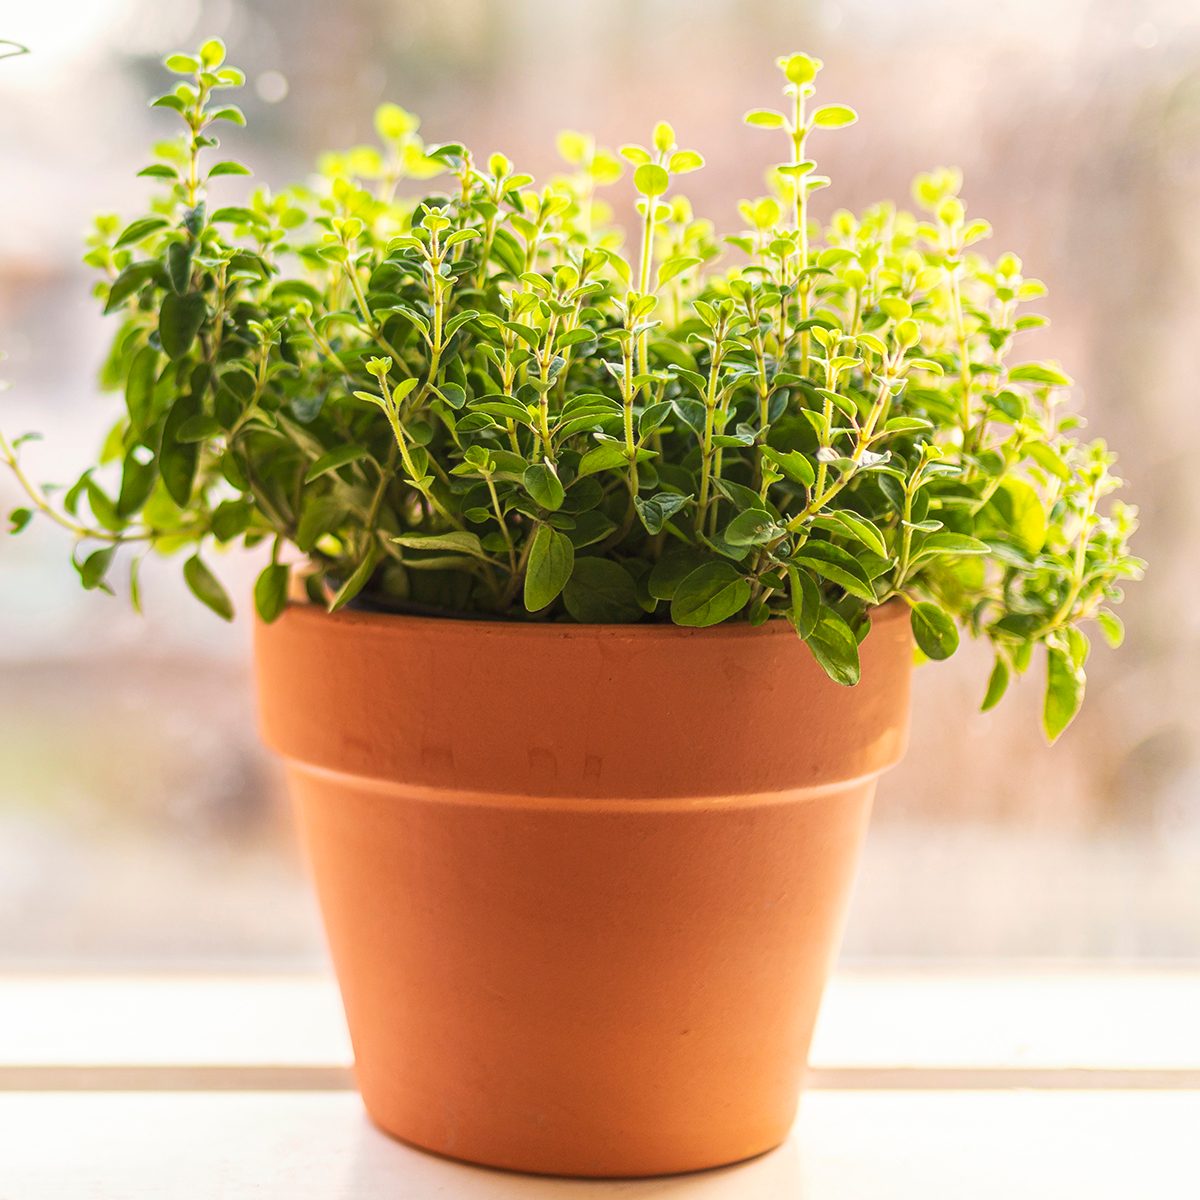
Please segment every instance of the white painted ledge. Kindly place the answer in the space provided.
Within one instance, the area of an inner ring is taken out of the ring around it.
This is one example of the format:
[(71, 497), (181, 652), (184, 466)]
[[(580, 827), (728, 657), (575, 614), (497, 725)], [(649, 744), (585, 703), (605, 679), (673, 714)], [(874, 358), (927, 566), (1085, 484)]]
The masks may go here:
[(530, 1179), (446, 1162), (404, 1147), (371, 1128), (350, 1085), (348, 1044), (335, 987), (324, 977), (0, 978), (0, 1200), (590, 1200), (651, 1197), (691, 1200), (1187, 1200), (1200, 1196), (1200, 970), (1028, 970), (843, 969), (831, 984), (815, 1047), (813, 1080), (791, 1139), (781, 1150), (738, 1168), (677, 1179), (606, 1184)]
[[(861, 1069), (1067, 1069), (1200, 1072), (1200, 969), (1048, 969), (1030, 968), (966, 970), (895, 968), (842, 969), (831, 980), (814, 1042), (812, 1062), (821, 1071)], [(0, 1068), (38, 1066), (239, 1066), (346, 1067), (352, 1057), (335, 984), (325, 976), (183, 976), (167, 977), (0, 977)]]
[(793, 1136), (781, 1150), (739, 1167), (687, 1177), (606, 1184), (538, 1179), (476, 1169), (434, 1158), (392, 1141), (369, 1125), (353, 1092), (188, 1094), (84, 1093), (0, 1094), (0, 1196), (7, 1200), (629, 1200), (1032, 1200), (1193, 1200), (1200, 1190), (1195, 1136), (1200, 1124), (1200, 1092), (864, 1092), (814, 1092), (805, 1099)]

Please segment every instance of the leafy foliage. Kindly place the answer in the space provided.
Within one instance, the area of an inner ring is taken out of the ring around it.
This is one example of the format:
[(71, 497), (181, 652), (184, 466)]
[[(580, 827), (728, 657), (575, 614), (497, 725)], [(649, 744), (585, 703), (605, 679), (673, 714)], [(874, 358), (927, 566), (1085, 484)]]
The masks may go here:
[[(815, 170), (808, 139), (857, 120), (847, 105), (811, 106), (820, 60), (799, 53), (780, 59), (785, 106), (748, 112), (746, 122), (786, 140), (786, 158), (769, 173), (769, 193), (739, 205), (744, 231), (724, 240), (729, 266), (712, 270), (722, 245), (675, 188), (704, 161), (661, 122), (648, 143), (610, 152), (578, 132), (558, 139), (568, 170), (542, 187), (500, 153), (479, 161), (463, 144), (425, 145), (415, 116), (392, 104), (377, 113), (379, 143), (324, 157), (317, 180), (276, 193), (252, 186), (238, 205), (211, 205), (209, 183), (250, 173), (232, 159), (208, 163), (220, 128), (245, 122), (223, 95), (244, 82), (215, 41), (165, 64), (183, 79), (155, 101), (185, 127), (141, 173), (162, 187), (146, 215), (127, 224), (100, 217), (86, 259), (104, 275), (96, 296), (120, 322), (102, 378), (126, 399), (98, 462), (54, 505), (21, 473), (15, 445), (2, 451), (33, 499), (12, 517), (19, 528), (36, 509), (72, 530), (83, 585), (101, 589), (126, 550), (185, 556), (184, 576), (201, 601), (225, 617), (233, 608), (205, 559), (216, 546), (273, 544), (254, 596), (263, 620), (279, 615), (296, 571), (315, 602), (546, 620), (792, 623), (833, 679), (852, 685), (871, 609), (890, 600), (910, 605), (917, 645), (933, 659), (954, 653), (960, 628), (991, 640), (997, 659), (985, 702), (991, 706), (1040, 645), (1048, 652), (1047, 734), (1058, 736), (1082, 700), (1087, 618), (1117, 638), (1118, 582), (1142, 570), (1125, 548), (1136, 514), (1104, 499), (1117, 485), (1104, 443), (1075, 440), (1079, 419), (1063, 408), (1070, 381), (1055, 363), (1009, 361), (1015, 341), (1045, 319), (1019, 310), (1046, 290), (1011, 253), (989, 261), (975, 249), (990, 227), (967, 214), (954, 170), (918, 176), (913, 193), (924, 217), (884, 204), (815, 225), (809, 200), (830, 181)], [(599, 194), (630, 168), (640, 225), (629, 256)]]

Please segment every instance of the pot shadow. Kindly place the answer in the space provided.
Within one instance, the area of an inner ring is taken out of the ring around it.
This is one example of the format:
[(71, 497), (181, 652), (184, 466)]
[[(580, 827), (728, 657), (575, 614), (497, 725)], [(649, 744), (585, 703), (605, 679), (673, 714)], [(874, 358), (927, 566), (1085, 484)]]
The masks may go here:
[(776, 1200), (799, 1197), (802, 1180), (800, 1152), (793, 1137), (775, 1150), (742, 1163), (686, 1175), (626, 1180), (587, 1180), (528, 1175), (470, 1165), (423, 1151), (398, 1141), (374, 1127), (364, 1116), (350, 1157), (343, 1196), (357, 1200), (523, 1200), (640, 1200), (654, 1196), (655, 1200)]

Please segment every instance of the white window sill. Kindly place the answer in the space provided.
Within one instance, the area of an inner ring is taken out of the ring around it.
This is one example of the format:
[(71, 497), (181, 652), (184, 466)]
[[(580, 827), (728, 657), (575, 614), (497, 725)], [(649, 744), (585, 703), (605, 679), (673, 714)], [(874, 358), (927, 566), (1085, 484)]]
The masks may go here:
[(333, 983), (313, 977), (0, 978), (0, 1200), (285, 1197), (289, 1200), (496, 1200), (668, 1196), (688, 1200), (992, 1200), (1186, 1198), (1200, 1195), (1200, 1020), (1200, 971), (856, 969), (840, 971), (831, 985), (814, 1048), (812, 1078), (793, 1137), (780, 1151), (740, 1167), (694, 1177), (604, 1185), (528, 1179), (447, 1163), (401, 1146), (370, 1127), (351, 1088), (348, 1044)]

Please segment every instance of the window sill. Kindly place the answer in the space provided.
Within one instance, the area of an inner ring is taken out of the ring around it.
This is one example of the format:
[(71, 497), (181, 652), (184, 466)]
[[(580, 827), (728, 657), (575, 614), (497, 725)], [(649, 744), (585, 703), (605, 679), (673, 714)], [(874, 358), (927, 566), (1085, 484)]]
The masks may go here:
[(784, 1148), (746, 1165), (690, 1178), (605, 1185), (526, 1179), (447, 1163), (399, 1145), (370, 1127), (352, 1090), (348, 1043), (333, 982), (318, 977), (16, 977), (0, 981), (0, 1197), (150, 1198), (330, 1197), (480, 1200), (673, 1196), (721, 1200), (887, 1200), (894, 1198), (1108, 1197), (1192, 1195), (1200, 1182), (1193, 1142), (1200, 1108), (1200, 970), (859, 968), (840, 971), (832, 982), (815, 1043), (810, 1084), (795, 1131)]

